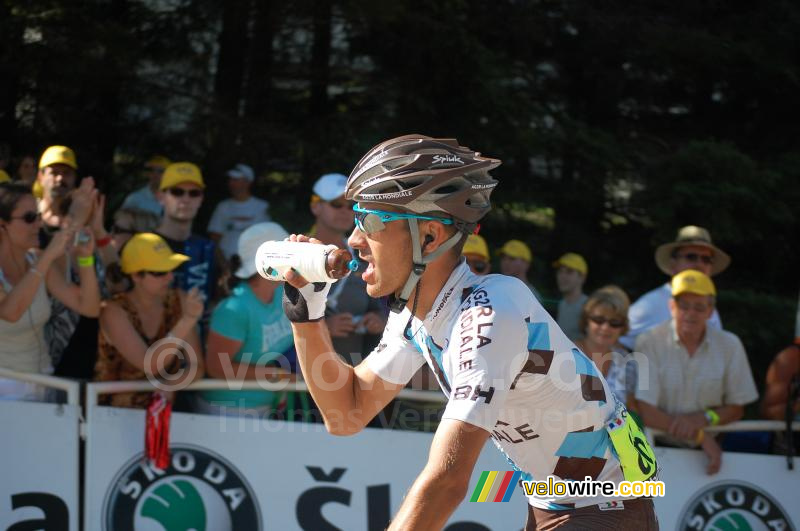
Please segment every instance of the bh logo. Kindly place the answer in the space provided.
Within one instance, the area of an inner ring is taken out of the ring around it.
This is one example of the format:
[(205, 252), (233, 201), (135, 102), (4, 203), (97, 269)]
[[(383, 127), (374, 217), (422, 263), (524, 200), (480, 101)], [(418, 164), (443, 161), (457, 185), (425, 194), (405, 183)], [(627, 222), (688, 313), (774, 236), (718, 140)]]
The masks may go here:
[(105, 497), (103, 519), (105, 529), (111, 531), (228, 531), (243, 529), (258, 531), (262, 529), (258, 505), (252, 490), (239, 471), (223, 458), (206, 450), (185, 445), (171, 447), (171, 464), (166, 470), (154, 468), (140, 455), (127, 463), (117, 475)]

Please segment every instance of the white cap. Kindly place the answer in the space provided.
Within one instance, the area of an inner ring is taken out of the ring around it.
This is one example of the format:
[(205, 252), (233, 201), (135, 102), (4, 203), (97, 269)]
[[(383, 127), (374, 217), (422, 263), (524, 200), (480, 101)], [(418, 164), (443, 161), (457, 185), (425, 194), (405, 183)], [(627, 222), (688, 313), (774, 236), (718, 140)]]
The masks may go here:
[(247, 164), (239, 163), (233, 168), (227, 172), (227, 176), (233, 178), (243, 178), (248, 181), (253, 182), (255, 177), (253, 169)]
[(330, 173), (321, 176), (315, 183), (313, 187), (313, 193), (320, 197), (324, 201), (330, 201), (342, 196), (344, 194), (347, 181), (347, 177), (345, 175), (337, 173)]
[(284, 228), (278, 224), (273, 222), (263, 222), (251, 226), (241, 233), (238, 242), (238, 253), (242, 263), (238, 270), (235, 272), (235, 276), (242, 279), (249, 278), (257, 273), (256, 263), (255, 261), (257, 251), (261, 244), (267, 241), (278, 241), (283, 240), (289, 236)]

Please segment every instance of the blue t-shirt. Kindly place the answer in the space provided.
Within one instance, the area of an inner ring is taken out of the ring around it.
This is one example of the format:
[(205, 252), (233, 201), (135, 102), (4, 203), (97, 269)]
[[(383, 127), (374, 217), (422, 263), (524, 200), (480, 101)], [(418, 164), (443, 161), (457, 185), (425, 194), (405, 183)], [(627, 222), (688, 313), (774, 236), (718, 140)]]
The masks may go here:
[[(240, 348), (233, 358), (234, 362), (252, 365), (262, 364), (275, 359), (293, 348), (293, 338), (291, 326), (282, 309), (283, 284), (275, 290), (272, 301), (267, 304), (258, 299), (247, 282), (243, 282), (233, 290), (232, 295), (222, 300), (214, 310), (211, 319), (211, 331), (230, 339), (241, 342)], [(222, 406), (251, 408), (264, 406), (272, 403), (276, 393), (258, 390), (259, 391), (207, 391), (202, 394), (204, 399)]]

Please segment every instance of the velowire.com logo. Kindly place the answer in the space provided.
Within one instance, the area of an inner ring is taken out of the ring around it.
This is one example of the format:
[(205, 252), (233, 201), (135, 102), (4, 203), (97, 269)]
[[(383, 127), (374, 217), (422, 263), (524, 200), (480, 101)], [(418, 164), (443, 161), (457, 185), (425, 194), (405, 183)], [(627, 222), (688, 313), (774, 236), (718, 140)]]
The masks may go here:
[(705, 531), (754, 531), (781, 530), (790, 531), (795, 529), (786, 512), (772, 497), (758, 487), (738, 480), (730, 480), (711, 485), (696, 493), (682, 512), (679, 529)]
[(257, 501), (251, 488), (240, 472), (222, 457), (204, 449), (187, 445), (172, 446), (170, 466), (164, 470), (155, 469), (145, 462), (142, 454), (125, 464), (111, 483), (103, 504), (103, 529), (110, 531), (229, 531), (243, 529), (260, 531), (263, 527)]

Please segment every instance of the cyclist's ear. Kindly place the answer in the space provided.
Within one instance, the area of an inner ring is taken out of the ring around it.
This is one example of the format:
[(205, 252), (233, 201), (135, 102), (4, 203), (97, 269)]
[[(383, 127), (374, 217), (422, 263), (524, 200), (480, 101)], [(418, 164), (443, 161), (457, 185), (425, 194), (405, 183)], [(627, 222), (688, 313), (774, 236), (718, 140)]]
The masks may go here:
[(422, 246), (422, 250), (424, 251), (428, 244), (432, 243), (435, 239), (435, 237), (434, 236), (430, 234), (426, 234), (424, 238), (424, 242)]

